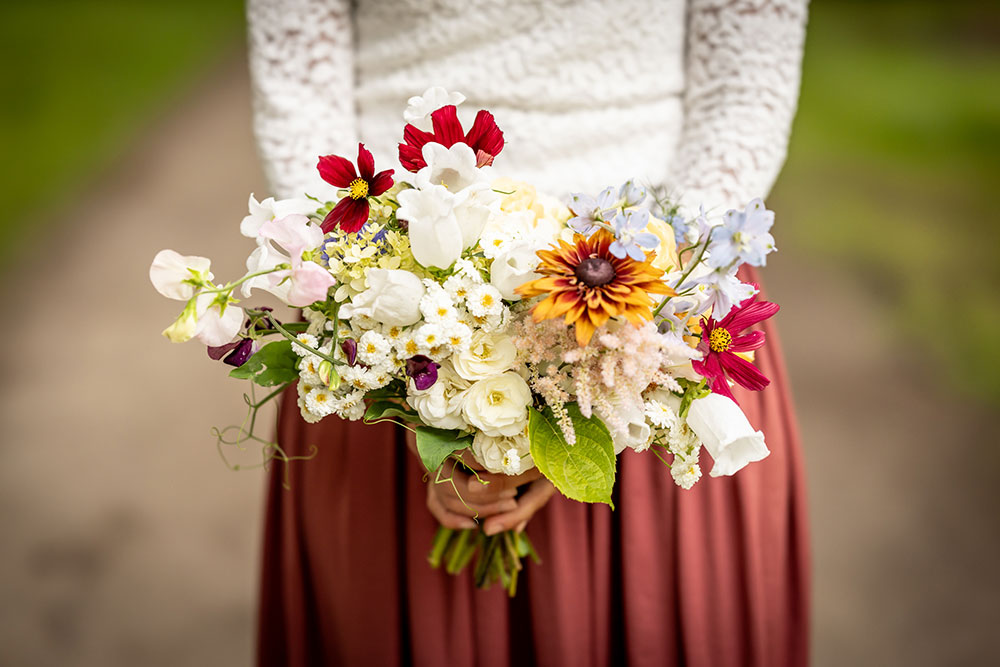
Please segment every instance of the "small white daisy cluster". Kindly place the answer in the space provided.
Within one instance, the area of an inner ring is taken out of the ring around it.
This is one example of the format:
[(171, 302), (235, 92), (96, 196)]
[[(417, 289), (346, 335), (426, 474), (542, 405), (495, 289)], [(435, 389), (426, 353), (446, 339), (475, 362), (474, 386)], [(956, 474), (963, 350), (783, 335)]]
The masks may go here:
[(672, 476), (678, 486), (689, 490), (702, 476), (699, 460), (701, 442), (685, 420), (679, 416), (680, 398), (673, 393), (662, 389), (655, 389), (644, 396), (644, 414), (648, 423), (652, 426), (650, 444), (655, 444), (669, 451), (673, 456), (671, 467)]

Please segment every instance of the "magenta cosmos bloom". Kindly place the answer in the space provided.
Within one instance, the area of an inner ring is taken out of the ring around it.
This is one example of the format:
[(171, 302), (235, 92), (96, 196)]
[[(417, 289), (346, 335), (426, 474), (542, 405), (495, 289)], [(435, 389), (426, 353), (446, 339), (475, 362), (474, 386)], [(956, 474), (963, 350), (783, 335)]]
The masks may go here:
[(368, 198), (381, 195), (393, 185), (392, 175), (395, 170), (384, 170), (375, 175), (373, 155), (359, 142), (357, 170), (348, 159), (335, 155), (321, 156), (317, 166), (322, 179), (338, 188), (347, 189), (347, 195), (328, 213), (321, 226), (324, 233), (328, 233), (338, 225), (342, 231), (350, 233), (357, 232), (368, 220), (370, 207)]
[(732, 393), (727, 382), (727, 376), (744, 388), (759, 392), (771, 382), (757, 367), (737, 354), (758, 349), (764, 345), (766, 336), (763, 331), (740, 332), (773, 316), (781, 308), (776, 303), (760, 301), (754, 296), (740, 303), (718, 322), (710, 317), (702, 319), (702, 336), (698, 348), (704, 355), (701, 360), (693, 362), (694, 370), (707, 379), (711, 390), (715, 393), (727, 396), (738, 403)]
[(498, 127), (492, 114), (484, 109), (479, 111), (469, 132), (465, 133), (457, 116), (457, 111), (455, 105), (448, 105), (438, 109), (431, 114), (433, 132), (425, 132), (408, 123), (404, 129), (404, 142), (399, 144), (399, 159), (402, 166), (413, 173), (427, 166), (422, 154), (423, 147), (426, 143), (435, 142), (449, 148), (457, 143), (465, 143), (471, 147), (477, 159), (477, 167), (492, 165), (495, 156), (500, 153), (504, 145), (503, 133)]

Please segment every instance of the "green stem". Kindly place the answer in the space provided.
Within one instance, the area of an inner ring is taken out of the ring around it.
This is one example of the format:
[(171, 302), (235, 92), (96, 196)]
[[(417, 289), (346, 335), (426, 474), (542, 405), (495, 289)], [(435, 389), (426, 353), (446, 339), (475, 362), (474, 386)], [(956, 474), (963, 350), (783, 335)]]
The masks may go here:
[(286, 329), (272, 317), (272, 323), (278, 332), (294, 344), (327, 361), (335, 365), (344, 365), (344, 362), (336, 359), (302, 342), (295, 336)]
[[(704, 242), (701, 246), (698, 255), (689, 264), (687, 269), (678, 280), (674, 286), (675, 291), (687, 279), (694, 269), (701, 261), (708, 246), (714, 229), (709, 231)], [(652, 314), (654, 318), (658, 315), (666, 303), (670, 299), (667, 297), (662, 300)]]

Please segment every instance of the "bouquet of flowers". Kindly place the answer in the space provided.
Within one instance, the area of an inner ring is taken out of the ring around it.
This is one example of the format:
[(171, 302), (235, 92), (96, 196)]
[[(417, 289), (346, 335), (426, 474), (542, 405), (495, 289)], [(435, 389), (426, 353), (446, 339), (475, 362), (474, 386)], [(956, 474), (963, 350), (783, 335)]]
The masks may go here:
[[(715, 218), (704, 211), (687, 218), (664, 192), (629, 181), (596, 194), (573, 194), (565, 203), (537, 193), (530, 184), (494, 177), (492, 166), (505, 144), (492, 113), (480, 109), (466, 132), (456, 110), (465, 97), (435, 87), (409, 100), (398, 158), (409, 179), (397, 180), (392, 169), (377, 171), (371, 153), (361, 143), (356, 162), (337, 154), (319, 157), (319, 175), (339, 190), (337, 200), (251, 198), (239, 231), (256, 242), (242, 278), (216, 284), (207, 258), (160, 251), (150, 267), (150, 279), (159, 293), (187, 304), (164, 333), (174, 343), (196, 338), (207, 346), (209, 356), (233, 366), (230, 375), (273, 390), (262, 400), (246, 396), (252, 415), (245, 424), (216, 433), (221, 443), (263, 442), (265, 458), (288, 460), (280, 446), (253, 434), (255, 410), (293, 384), (303, 419), (311, 423), (330, 416), (373, 423), (391, 419), (414, 431), (419, 456), (434, 481), (448, 483), (446, 464), (457, 465), (469, 454), (486, 471), (516, 475), (534, 467), (570, 500), (611, 504), (617, 455), (626, 449), (651, 453), (666, 465), (677, 485), (689, 490), (700, 478), (702, 448), (714, 459), (711, 476), (730, 475), (769, 454), (762, 434), (751, 427), (730, 391), (730, 383), (761, 391), (769, 382), (751, 361), (766, 335), (749, 328), (776, 313), (778, 305), (756, 299), (757, 288), (735, 277), (741, 263), (760, 267), (774, 248), (773, 215), (759, 199)], [(493, 536), (441, 528), (434, 541), (429, 560), (456, 573), (475, 560), (476, 582), (484, 586), (499, 580), (513, 595), (522, 558), (535, 555), (525, 533), (511, 531)], [(241, 305), (256, 290), (268, 291), (289, 306), (303, 309), (304, 321), (281, 323), (270, 308)]]

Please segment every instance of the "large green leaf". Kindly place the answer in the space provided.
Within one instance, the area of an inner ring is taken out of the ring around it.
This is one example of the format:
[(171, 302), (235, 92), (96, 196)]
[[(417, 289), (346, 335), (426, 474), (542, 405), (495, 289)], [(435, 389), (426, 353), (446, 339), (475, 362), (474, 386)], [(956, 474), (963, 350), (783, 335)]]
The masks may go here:
[(595, 415), (585, 420), (575, 403), (568, 403), (566, 407), (574, 426), (577, 441), (572, 446), (567, 442), (551, 409), (546, 407), (544, 411), (530, 410), (529, 425), (530, 448), (533, 459), (542, 474), (551, 481), (562, 494), (571, 499), (583, 502), (603, 502), (613, 506), (611, 495), (615, 480), (616, 460), (611, 435), (604, 423)]
[(439, 429), (420, 425), (416, 430), (416, 442), (418, 453), (426, 469), (431, 472), (437, 471), (448, 456), (455, 452), (469, 447), (473, 439), (471, 435), (459, 431)]
[(270, 343), (264, 346), (241, 366), (232, 370), (229, 376), (241, 379), (249, 379), (261, 386), (274, 386), (288, 383), (297, 380), (299, 376), (295, 366), (298, 356), (291, 350), (292, 341), (284, 340)]
[(376, 400), (370, 404), (364, 416), (364, 422), (369, 423), (378, 421), (388, 418), (399, 418), (409, 421), (416, 421), (420, 418), (415, 411), (409, 410), (397, 402), (386, 400)]

